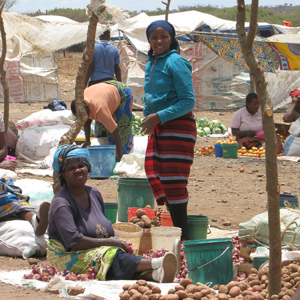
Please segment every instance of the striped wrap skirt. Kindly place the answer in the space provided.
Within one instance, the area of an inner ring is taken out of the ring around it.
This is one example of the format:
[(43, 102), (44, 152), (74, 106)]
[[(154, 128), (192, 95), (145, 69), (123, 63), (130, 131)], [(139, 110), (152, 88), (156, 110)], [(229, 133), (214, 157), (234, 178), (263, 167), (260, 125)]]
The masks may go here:
[(158, 205), (180, 204), (188, 202), (188, 196), (187, 185), (190, 172), (190, 168), (193, 162), (194, 154), (194, 146), (197, 138), (195, 118), (192, 112), (178, 118), (167, 122), (163, 124), (158, 124), (153, 132), (149, 135), (145, 161), (145, 171), (151, 188), (153, 192)]

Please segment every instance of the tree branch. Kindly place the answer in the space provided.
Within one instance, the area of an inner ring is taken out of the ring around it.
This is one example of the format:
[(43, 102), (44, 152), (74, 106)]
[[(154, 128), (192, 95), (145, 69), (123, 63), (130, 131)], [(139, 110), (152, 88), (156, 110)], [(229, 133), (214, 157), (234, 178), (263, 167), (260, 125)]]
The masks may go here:
[(0, 59), (0, 70), (1, 82), (4, 92), (4, 118), (5, 130), (5, 134), (7, 133), (9, 117), (9, 89), (6, 82), (6, 73), (4, 69), (4, 66), (7, 49), (6, 40), (6, 34), (4, 28), (4, 24), (2, 16), (3, 9), (4, 7), (4, 3), (2, 3), (0, 7), (0, 28), (2, 44), (2, 51)]

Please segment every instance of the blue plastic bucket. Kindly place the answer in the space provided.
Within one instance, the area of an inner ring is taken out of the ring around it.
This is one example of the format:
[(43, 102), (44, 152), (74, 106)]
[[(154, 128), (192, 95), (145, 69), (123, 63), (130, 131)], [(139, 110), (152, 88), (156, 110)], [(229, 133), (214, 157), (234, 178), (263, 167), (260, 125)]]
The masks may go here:
[(216, 144), (214, 145), (215, 151), (215, 157), (223, 157), (222, 145), (220, 144)]
[(92, 178), (107, 178), (111, 176), (116, 163), (116, 146), (114, 145), (98, 145), (96, 146), (88, 146), (87, 149), (90, 155), (91, 172), (89, 173), (89, 177)]
[(220, 239), (209, 239), (186, 241), (183, 244), (184, 248), (183, 250), (186, 254), (188, 272), (188, 276), (193, 282), (195, 285), (198, 281), (205, 284), (209, 284), (212, 286), (216, 284), (227, 284), (233, 280), (233, 269), (232, 250), (234, 246), (232, 240), (227, 238), (222, 238)]

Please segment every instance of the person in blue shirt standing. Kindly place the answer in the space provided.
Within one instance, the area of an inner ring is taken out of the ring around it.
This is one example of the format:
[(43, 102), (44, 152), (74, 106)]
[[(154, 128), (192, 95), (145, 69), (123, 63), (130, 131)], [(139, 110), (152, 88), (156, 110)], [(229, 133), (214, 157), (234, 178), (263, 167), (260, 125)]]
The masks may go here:
[(192, 66), (186, 59), (179, 55), (179, 44), (175, 37), (174, 27), (168, 22), (163, 20), (159, 20), (150, 24), (147, 28), (146, 33), (150, 46), (148, 61), (145, 70), (145, 80), (144, 89), (145, 93), (143, 113), (145, 117), (141, 124), (142, 131), (149, 134), (145, 160), (145, 171), (158, 205), (168, 205), (174, 226), (182, 228), (181, 240), (190, 240), (187, 221), (187, 205), (189, 198), (187, 188), (187, 184), (194, 155), (194, 146), (197, 138), (195, 118), (192, 112), (195, 101), (192, 80)]
[(98, 83), (114, 79), (114, 75), (116, 76), (116, 80), (121, 82), (120, 58), (120, 54), (117, 48), (109, 42), (110, 38), (110, 30), (106, 29), (99, 37), (101, 41), (95, 45), (93, 60), (90, 64), (87, 73), (86, 84), (90, 78), (88, 86)]

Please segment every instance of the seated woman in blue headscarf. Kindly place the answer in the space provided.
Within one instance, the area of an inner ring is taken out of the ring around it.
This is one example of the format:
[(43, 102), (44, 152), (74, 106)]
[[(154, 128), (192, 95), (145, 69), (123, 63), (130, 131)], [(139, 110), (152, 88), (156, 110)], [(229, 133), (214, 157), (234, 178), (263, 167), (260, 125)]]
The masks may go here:
[(111, 222), (107, 219), (101, 194), (97, 189), (86, 185), (88, 174), (91, 170), (88, 151), (75, 145), (62, 145), (57, 150), (54, 156), (53, 167), (55, 172), (59, 177), (62, 188), (54, 197), (51, 203), (49, 216), (47, 260), (54, 267), (63, 272), (70, 271), (76, 274), (85, 274), (91, 266), (96, 274), (96, 278), (100, 280), (126, 280), (142, 278), (146, 280), (153, 280), (159, 282), (172, 282), (177, 274), (178, 257), (172, 252), (166, 253), (164, 257), (153, 259), (145, 259), (141, 256), (126, 253), (127, 245), (126, 241), (114, 237), (114, 231)]

